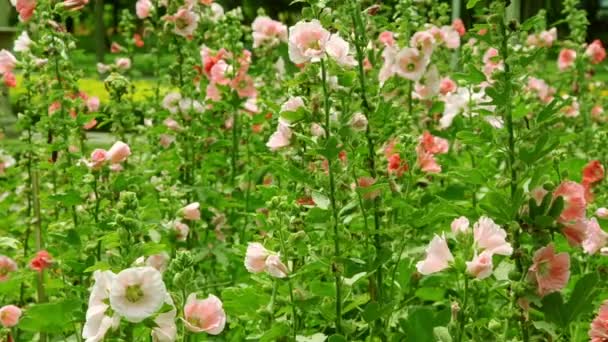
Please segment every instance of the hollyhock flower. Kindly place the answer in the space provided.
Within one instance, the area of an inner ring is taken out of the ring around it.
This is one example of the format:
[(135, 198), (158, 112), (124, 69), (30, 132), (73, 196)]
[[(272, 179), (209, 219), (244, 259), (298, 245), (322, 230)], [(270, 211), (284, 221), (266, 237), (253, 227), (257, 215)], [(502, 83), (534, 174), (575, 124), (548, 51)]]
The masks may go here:
[(46, 251), (45, 250), (42, 250), (38, 251), (34, 258), (31, 260), (29, 265), (31, 269), (36, 271), (41, 272), (50, 266), (52, 262), (52, 258), (50, 254)]
[(96, 64), (96, 68), (98, 72), (98, 73), (103, 74), (108, 72), (111, 70), (111, 66), (102, 63), (98, 63)]
[(397, 177), (402, 177), (403, 173), (409, 170), (409, 166), (406, 162), (402, 162), (401, 157), (398, 153), (394, 153), (387, 158), (388, 159), (388, 163), (387, 170), (389, 174), (393, 174)]
[(263, 45), (274, 46), (281, 42), (287, 42), (287, 27), (279, 21), (272, 20), (271, 18), (264, 16), (259, 16), (252, 22), (253, 47), (256, 48)]
[(553, 44), (556, 39), (557, 41), (557, 29), (555, 28), (551, 28), (550, 30), (541, 32), (539, 35), (539, 43), (544, 47), (551, 47)]
[(562, 253), (556, 254), (554, 246), (552, 243), (547, 246), (541, 248), (535, 252), (533, 259), (533, 263), (528, 272), (528, 276), (536, 283), (537, 291), (540, 296), (544, 296), (549, 293), (562, 290), (567, 285), (570, 274), (570, 258), (568, 253)]
[(435, 43), (435, 39), (432, 34), (426, 31), (418, 31), (411, 37), (410, 42), (410, 46), (419, 50), (423, 52), (426, 58), (430, 58), (431, 53), (432, 54)]
[(391, 77), (395, 74), (395, 70), (394, 65), (395, 64), (397, 51), (391, 46), (386, 46), (382, 53), (383, 60), (383, 64), (379, 72), (378, 76), (378, 80), (381, 86)]
[(154, 314), (162, 307), (167, 294), (166, 288), (160, 272), (152, 267), (134, 267), (123, 270), (117, 274), (115, 279), (112, 283), (109, 298), (110, 305), (115, 312), (124, 317), (127, 321), (135, 323), (140, 322)]
[(128, 58), (119, 58), (115, 60), (116, 67), (122, 70), (127, 70), (131, 68), (131, 60)]
[(22, 32), (19, 36), (15, 41), (13, 50), (16, 52), (24, 52), (29, 51), (31, 43), (32, 44), (33, 43), (28, 34), (27, 31), (22, 31)]
[(463, 22), (460, 18), (456, 18), (452, 23), (452, 27), (456, 30), (461, 37), (465, 35), (466, 31), (466, 30), (465, 26)]
[(37, 4), (36, 0), (16, 0), (14, 4), (17, 12), (19, 13), (19, 17), (20, 21), (25, 22), (26, 22), (31, 18), (33, 14)]
[(594, 254), (602, 248), (608, 243), (608, 233), (602, 230), (595, 217), (587, 221), (586, 230), (586, 236), (582, 243), (583, 250), (588, 254)]
[(148, 18), (153, 7), (152, 1), (148, 0), (137, 0), (136, 5), (136, 14), (139, 19), (143, 19)]
[(359, 112), (354, 114), (353, 115), (349, 122), (349, 124), (352, 129), (356, 131), (362, 132), (366, 130), (367, 129), (368, 121), (365, 115)]
[(167, 21), (174, 22), (175, 26), (173, 32), (178, 35), (182, 36), (186, 38), (191, 37), (198, 26), (199, 16), (189, 8), (183, 7), (177, 11), (174, 15), (165, 17)]
[(253, 78), (244, 72), (239, 72), (235, 78), (231, 82), (231, 87), (236, 90), (237, 94), (242, 98), (255, 98), (257, 95), (257, 90), (256, 90)]
[(12, 305), (7, 305), (0, 308), (0, 324), (5, 328), (11, 328), (17, 325), (22, 314), (21, 309), (16, 306)]
[(171, 144), (175, 142), (175, 137), (171, 135), (165, 134), (161, 134), (159, 137), (159, 141), (160, 145), (164, 148), (168, 148)]
[(325, 53), (326, 46), (330, 38), (330, 33), (322, 27), (319, 21), (315, 19), (311, 21), (301, 21), (289, 28), (289, 39), (288, 50), (290, 59), (293, 63), (298, 64), (309, 62), (319, 62)]
[(88, 4), (89, 0), (64, 0), (63, 3), (64, 8), (70, 11), (76, 11), (81, 9)]
[(177, 311), (174, 304), (170, 294), (168, 292), (165, 299), (165, 304), (169, 305), (172, 308), (169, 311), (158, 314), (153, 320), (156, 326), (152, 329), (151, 334), (153, 341), (158, 342), (175, 342), (177, 335), (177, 328), (175, 322)]
[(179, 241), (186, 241), (187, 237), (189, 233), (189, 229), (188, 225), (185, 224), (180, 221), (176, 220), (173, 224), (173, 229), (175, 230), (176, 234), (176, 239)]
[(209, 74), (209, 78), (212, 83), (223, 85), (227, 85), (231, 82), (227, 75), (231, 72), (231, 67), (227, 63), (227, 62), (223, 60), (218, 60), (210, 69)]
[(428, 62), (428, 58), (416, 48), (404, 48), (398, 52), (395, 57), (394, 72), (398, 75), (409, 80), (416, 81), (420, 80), (424, 73)]
[(327, 54), (336, 61), (339, 65), (347, 67), (357, 65), (357, 63), (353, 56), (349, 54), (349, 44), (337, 34), (332, 34), (327, 44), (326, 49)]
[[(570, 118), (577, 117), (580, 115), (580, 106), (576, 98), (572, 97), (571, 99), (571, 103), (563, 107), (562, 107), (561, 111), (563, 112), (565, 116)], [(568, 95), (563, 95), (562, 98), (566, 100), (570, 98)]]
[(602, 106), (600, 105), (596, 105), (592, 107), (591, 113), (592, 117), (597, 120), (600, 120), (602, 115), (604, 112), (604, 110)]
[(532, 77), (531, 76), (528, 80), (527, 90), (535, 92), (538, 97), (542, 102), (547, 103), (551, 102), (556, 91), (555, 88), (549, 86), (544, 80)]
[(107, 160), (114, 164), (120, 163), (124, 161), (129, 157), (131, 153), (130, 148), (127, 144), (121, 141), (116, 141), (112, 146), (107, 152)]
[(460, 35), (459, 33), (454, 27), (450, 26), (442, 26), (441, 30), (443, 34), (443, 36), (444, 42), (446, 47), (450, 49), (457, 49), (460, 45)]
[(220, 4), (216, 3), (212, 3), (210, 6), (211, 14), (211, 16), (209, 17), (211, 21), (216, 22), (224, 18), (224, 9)]
[(560, 71), (563, 71), (569, 68), (574, 65), (574, 62), (576, 58), (576, 53), (574, 50), (570, 49), (562, 49), (559, 54), (558, 59), (558, 67)]
[(193, 293), (188, 296), (184, 309), (184, 324), (188, 330), (196, 333), (205, 332), (212, 335), (217, 335), (221, 333), (225, 327), (226, 315), (223, 309), (223, 305), (219, 298), (213, 295), (209, 295), (205, 300), (198, 300), (196, 294)]
[(163, 99), (162, 103), (162, 107), (168, 110), (171, 114), (175, 114), (178, 112), (179, 106), (179, 102), (182, 98), (180, 93), (176, 92), (168, 92)]
[(192, 221), (200, 220), (201, 215), (200, 212), (200, 206), (199, 202), (194, 202), (189, 204), (181, 209), (181, 212), (184, 218), (184, 219)]
[(292, 132), (289, 126), (289, 124), (282, 120), (279, 120), (278, 124), (277, 129), (271, 136), (266, 144), (266, 145), (271, 151), (275, 151), (282, 148), (289, 146), (292, 135)]
[(390, 31), (384, 31), (379, 35), (378, 39), (381, 43), (385, 45), (385, 47), (391, 47), (395, 45), (394, 33)]
[(260, 273), (266, 271), (266, 259), (271, 253), (266, 249), (259, 243), (249, 243), (248, 246), (244, 263), (247, 270), (252, 273)]
[(93, 274), (94, 280), (94, 284), (91, 290), (86, 315), (86, 321), (83, 328), (82, 337), (88, 342), (93, 342), (102, 341), (110, 328), (114, 329), (118, 328), (121, 318), (117, 315), (110, 316), (106, 315), (107, 309), (110, 307), (108, 303), (112, 284), (116, 276), (113, 272), (96, 270)]
[(316, 123), (312, 123), (311, 125), (310, 132), (311, 130), (311, 135), (317, 137), (324, 137), (325, 135), (325, 131), (323, 127), (320, 124)]
[(148, 256), (145, 261), (146, 266), (148, 266), (152, 267), (156, 269), (160, 272), (163, 273), (167, 268), (170, 260), (170, 256), (165, 252), (160, 253)]
[(510, 244), (506, 242), (506, 238), (507, 234), (506, 231), (496, 224), (492, 219), (483, 216), (474, 224), (473, 231), (475, 244), (478, 248), (483, 249), (493, 254), (496, 254), (508, 256), (512, 254), (513, 250)]
[(447, 77), (444, 78), (440, 80), (440, 92), (442, 95), (446, 95), (453, 92), (457, 89), (457, 84), (451, 79)]
[(453, 220), (451, 224), (451, 231), (455, 234), (467, 234), (470, 232), (469, 229), (469, 221), (466, 217), (462, 216)]
[(563, 181), (555, 190), (553, 193), (553, 200), (560, 196), (564, 198), (564, 209), (560, 215), (559, 220), (560, 223), (564, 224), (586, 220), (586, 207), (587, 203), (585, 197), (585, 189), (582, 185), (572, 181)]
[(11, 72), (7, 72), (3, 74), (3, 82), (5, 85), (6, 86), (10, 88), (15, 88), (17, 84), (16, 78), (14, 74)]
[(98, 97), (96, 96), (92, 96), (86, 99), (86, 105), (89, 113), (97, 112), (99, 109), (100, 105), (100, 101)]
[(14, 163), (16, 162), (14, 158), (13, 157), (9, 155), (4, 153), (4, 151), (0, 150), (0, 175), (4, 174), (6, 169), (11, 167), (16, 164)]
[[(364, 189), (368, 188), (372, 186), (376, 183), (376, 179), (375, 179), (371, 177), (359, 177), (357, 180), (357, 186), (360, 188)], [(380, 191), (379, 190), (375, 190), (373, 191), (368, 191), (363, 194), (363, 198), (366, 199), (370, 199), (368, 200), (374, 199), (380, 195)]]
[(119, 44), (115, 42), (112, 42), (110, 49), (111, 53), (119, 53), (124, 50), (124, 47), (123, 47)]
[(144, 46), (145, 44), (145, 43), (141, 35), (142, 34), (136, 33), (133, 36), (134, 43), (136, 47), (140, 48)]
[(164, 120), (163, 123), (168, 129), (175, 131), (179, 131), (182, 129), (178, 122), (175, 120), (171, 118), (168, 118)]
[(599, 160), (592, 160), (583, 168), (582, 177), (582, 181), (583, 185), (586, 184), (591, 184), (596, 183), (602, 180), (605, 175), (605, 171), (603, 166)]
[(16, 66), (17, 62), (16, 58), (8, 51), (4, 49), (0, 50), (0, 74), (9, 73), (13, 72)]
[(480, 254), (475, 256), (471, 261), (466, 262), (467, 273), (472, 276), (478, 279), (484, 279), (488, 277), (492, 274), (493, 266), (492, 258), (492, 254), (486, 250)]
[(417, 163), (421, 170), (426, 173), (440, 173), (442, 169), (440, 165), (436, 161), (433, 154), (426, 152), (423, 146), (419, 144), (416, 148), (417, 158)]
[(595, 39), (591, 44), (589, 44), (585, 51), (585, 55), (590, 58), (592, 64), (598, 64), (602, 62), (606, 57), (606, 51), (602, 44), (602, 43), (599, 39)]
[(424, 260), (418, 262), (416, 265), (418, 272), (424, 275), (427, 275), (441, 271), (449, 267), (450, 262), (454, 261), (454, 258), (450, 251), (444, 236), (435, 235), (426, 249), (426, 256)]
[(484, 68), (483, 71), (486, 76), (489, 76), (497, 70), (501, 70), (504, 68), (504, 64), (502, 60), (498, 58), (499, 54), (498, 49), (491, 47), (485, 53), (483, 57)]
[(416, 83), (415, 87), (415, 91), (414, 95), (418, 98), (424, 99), (428, 99), (433, 97), (439, 94), (440, 90), (440, 82), (439, 73), (436, 66), (434, 65), (429, 67), (423, 77), (420, 81)]
[(202, 103), (196, 100), (188, 98), (183, 99), (179, 100), (178, 105), (182, 112), (182, 115), (186, 120), (190, 120), (190, 118), (187, 118), (183, 113), (186, 112), (193, 111), (191, 112), (202, 113), (206, 110), (205, 109)]
[(287, 277), (289, 272), (287, 268), (281, 261), (279, 255), (272, 254), (267, 257), (265, 261), (266, 272), (271, 276), (277, 278), (283, 278)]
[(11, 272), (15, 272), (17, 269), (17, 264), (10, 258), (6, 256), (2, 255), (0, 255), (0, 282), (2, 282), (8, 280)]
[(280, 109), (280, 113), (287, 112), (294, 112), (305, 105), (304, 102), (303, 98), (299, 96), (294, 96), (296, 97), (290, 97), (287, 101), (283, 103)]
[(598, 208), (595, 213), (599, 218), (606, 219), (608, 218), (608, 208), (602, 207), (603, 208)]
[(98, 169), (104, 164), (107, 159), (107, 151), (106, 151), (102, 149), (95, 149), (91, 154), (91, 158), (90, 156), (91, 161), (89, 165), (88, 166), (93, 169)]
[(436, 154), (443, 154), (448, 152), (449, 148), (449, 144), (447, 140), (442, 138), (431, 135), (428, 131), (425, 131), (419, 140), (424, 149), (427, 153)]
[(598, 314), (591, 323), (590, 328), (588, 335), (590, 339), (590, 342), (606, 342), (608, 339), (608, 301), (605, 301), (601, 306), (599, 310)]

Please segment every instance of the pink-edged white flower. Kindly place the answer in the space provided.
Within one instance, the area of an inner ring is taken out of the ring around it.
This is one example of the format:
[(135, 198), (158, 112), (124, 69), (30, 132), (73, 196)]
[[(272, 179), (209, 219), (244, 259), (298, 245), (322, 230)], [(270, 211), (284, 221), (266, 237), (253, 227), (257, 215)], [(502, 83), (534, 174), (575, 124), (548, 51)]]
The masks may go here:
[(169, 311), (161, 313), (156, 316), (153, 321), (156, 326), (152, 328), (151, 335), (154, 342), (175, 342), (177, 335), (177, 328), (175, 322), (177, 311), (174, 304), (172, 298), (168, 292), (165, 298), (165, 304), (169, 305), (171, 308)]
[(180, 93), (178, 92), (170, 92), (165, 95), (165, 96), (162, 101), (162, 107), (167, 110), (172, 114), (176, 114), (178, 112), (179, 108), (179, 103), (182, 98)]
[(540, 296), (544, 296), (549, 293), (562, 290), (567, 285), (570, 274), (570, 258), (568, 253), (562, 253), (556, 254), (555, 249), (553, 244), (549, 244), (548, 246), (541, 248), (535, 252), (533, 259), (533, 263), (528, 272), (529, 278), (536, 283), (537, 291)]
[(481, 249), (486, 250), (491, 253), (508, 256), (512, 254), (513, 250), (512, 246), (506, 242), (506, 238), (507, 234), (505, 230), (501, 228), (490, 218), (483, 216), (474, 224), (473, 232), (474, 234), (474, 240), (477, 247)]
[(124, 58), (117, 58), (115, 61), (115, 63), (117, 68), (123, 70), (127, 70), (131, 68), (131, 60), (128, 58), (122, 57)]
[(20, 308), (14, 305), (7, 305), (0, 308), (0, 324), (5, 328), (11, 328), (17, 325), (20, 319), (22, 312)]
[(165, 17), (167, 21), (173, 22), (175, 25), (173, 32), (178, 35), (182, 36), (186, 38), (191, 37), (198, 26), (199, 16), (193, 11), (187, 7), (182, 7), (173, 15)]
[(15, 68), (17, 64), (17, 59), (8, 51), (4, 49), (0, 50), (0, 74), (11, 73), (12, 73)]
[(400, 50), (395, 56), (394, 73), (409, 80), (416, 81), (420, 80), (424, 74), (427, 65), (429, 61), (428, 57), (418, 49), (406, 47)]
[(96, 68), (99, 74), (103, 74), (108, 72), (112, 69), (111, 66), (101, 63), (97, 63), (96, 66)]
[(588, 46), (585, 51), (585, 55), (589, 58), (592, 64), (598, 64), (602, 62), (606, 57), (606, 51), (602, 44), (601, 40), (597, 39), (590, 44)]
[(552, 28), (549, 30), (543, 31), (538, 34), (532, 34), (528, 36), (527, 41), (527, 45), (532, 46), (541, 47), (545, 47), (547, 48), (552, 46), (557, 39), (557, 28)]
[(475, 256), (471, 261), (466, 262), (467, 273), (472, 276), (478, 279), (485, 279), (491, 275), (493, 270), (492, 253), (486, 250), (480, 254)]
[(461, 217), (454, 219), (451, 224), (451, 231), (455, 234), (467, 234), (470, 232), (469, 225), (469, 221), (466, 217), (462, 216)]
[(145, 265), (148, 266), (152, 267), (156, 269), (160, 272), (163, 273), (167, 268), (169, 264), (170, 258), (169, 254), (165, 252), (160, 253), (148, 256), (145, 261)]
[(442, 26), (441, 29), (444, 42), (446, 47), (450, 49), (457, 49), (460, 45), (460, 35), (459, 33), (454, 27), (450, 26)]
[(15, 165), (16, 162), (14, 158), (10, 155), (6, 153), (2, 150), (0, 150), (0, 175), (4, 174), (6, 169), (11, 167)]
[(282, 23), (265, 16), (259, 16), (252, 22), (253, 47), (257, 48), (264, 45), (271, 46), (275, 46), (281, 42), (287, 42), (287, 27)]
[(131, 153), (130, 148), (127, 144), (121, 141), (116, 141), (112, 146), (107, 152), (107, 156), (106, 160), (110, 161), (113, 165), (114, 164), (120, 163), (124, 161), (129, 157)]
[(429, 244), (426, 250), (426, 256), (424, 260), (418, 262), (416, 265), (418, 272), (424, 275), (427, 275), (441, 271), (449, 267), (449, 263), (453, 261), (454, 258), (450, 251), (444, 236), (435, 235)]
[(213, 295), (209, 295), (206, 299), (198, 300), (196, 294), (193, 293), (188, 296), (184, 309), (184, 324), (188, 330), (197, 333), (204, 332), (213, 335), (218, 335), (223, 331), (226, 321), (226, 317), (221, 300)]
[(430, 32), (426, 31), (418, 31), (411, 37), (410, 42), (410, 46), (417, 49), (423, 52), (429, 58), (432, 53), (436, 42), (434, 36)]
[(608, 301), (605, 301), (601, 306), (599, 310), (598, 314), (594, 319), (590, 325), (590, 330), (588, 331), (588, 335), (590, 339), (590, 342), (606, 342), (608, 339)]
[(271, 276), (277, 278), (284, 278), (288, 276), (289, 271), (285, 265), (281, 261), (279, 255), (272, 254), (267, 257), (265, 261), (266, 272)]
[(381, 86), (390, 78), (395, 74), (394, 65), (396, 60), (397, 50), (392, 46), (386, 46), (382, 53), (383, 60), (383, 64), (379, 72), (378, 76), (378, 80)]
[(224, 10), (224, 8), (219, 4), (215, 2), (210, 5), (210, 10), (211, 14), (209, 18), (212, 22), (217, 22), (225, 17)]
[(116, 329), (119, 325), (121, 318), (117, 315), (108, 316), (106, 313), (109, 307), (108, 303), (110, 295), (111, 288), (116, 276), (113, 272), (96, 270), (93, 274), (94, 280), (94, 284), (91, 290), (86, 315), (86, 321), (83, 328), (82, 337), (88, 342), (98, 342), (103, 340), (106, 334), (109, 329)]
[(287, 112), (294, 112), (305, 105), (304, 102), (303, 98), (300, 96), (296, 96), (294, 97), (290, 97), (287, 101), (282, 104), (280, 109), (280, 113)]
[(137, 0), (136, 5), (136, 14), (139, 19), (144, 19), (149, 17), (150, 13), (153, 8), (153, 3), (149, 0)]
[(27, 31), (22, 31), (18, 38), (15, 41), (13, 50), (16, 52), (24, 52), (29, 51), (31, 44), (33, 43), (28, 34)]
[(14, 272), (18, 269), (17, 265), (15, 261), (9, 257), (4, 255), (0, 255), (0, 283), (9, 279), (10, 273)]
[(115, 279), (112, 283), (109, 299), (110, 304), (113, 310), (130, 322), (136, 323), (140, 322), (156, 313), (162, 306), (167, 295), (167, 291), (160, 272), (152, 267), (132, 267), (124, 270), (118, 273)]
[(563, 71), (573, 66), (576, 58), (576, 51), (571, 49), (562, 49), (559, 54), (557, 63), (560, 71)]
[(337, 34), (332, 34), (327, 44), (326, 49), (327, 54), (336, 61), (339, 65), (347, 67), (353, 66), (357, 64), (357, 63), (353, 56), (349, 52), (349, 44)]
[(601, 248), (605, 247), (608, 242), (608, 233), (602, 230), (596, 218), (592, 218), (586, 222), (586, 231), (585, 238), (582, 243), (583, 250), (588, 254), (594, 254), (600, 250)]
[(266, 145), (271, 151), (275, 151), (282, 148), (289, 146), (291, 142), (292, 132), (290, 127), (288, 123), (283, 120), (279, 119), (277, 129), (270, 137)]
[(246, 254), (244, 263), (247, 270), (252, 273), (260, 273), (266, 271), (266, 260), (271, 253), (261, 244), (256, 242), (257, 243), (249, 243)]
[(169, 129), (175, 131), (181, 131), (182, 129), (182, 128), (178, 122), (175, 119), (171, 118), (166, 118), (163, 122), (164, 125)]
[(315, 19), (311, 21), (301, 21), (289, 28), (289, 39), (288, 50), (290, 59), (293, 63), (298, 64), (309, 62), (319, 62), (324, 55), (326, 50), (326, 46), (331, 36), (329, 32), (323, 28), (318, 20)]
[(192, 221), (200, 220), (201, 215), (200, 212), (200, 203), (198, 202), (194, 202), (187, 205), (181, 209), (181, 213), (184, 218), (184, 219)]

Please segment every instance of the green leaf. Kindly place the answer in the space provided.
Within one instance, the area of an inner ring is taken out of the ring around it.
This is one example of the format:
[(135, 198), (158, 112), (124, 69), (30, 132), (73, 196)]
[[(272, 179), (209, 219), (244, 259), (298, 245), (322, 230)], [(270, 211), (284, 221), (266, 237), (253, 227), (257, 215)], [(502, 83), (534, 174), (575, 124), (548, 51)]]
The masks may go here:
[(335, 335), (330, 336), (328, 340), (328, 342), (347, 342), (347, 340), (343, 335), (337, 334), (333, 334)]
[(326, 210), (330, 207), (330, 200), (326, 196), (319, 192), (315, 191), (313, 191), (311, 195), (313, 200), (317, 206), (317, 207), (321, 209)]
[(376, 320), (380, 317), (382, 316), (383, 312), (382, 306), (376, 302), (370, 302), (365, 308), (365, 309), (362, 314), (362, 316), (367, 323), (372, 322)]
[(82, 201), (82, 200), (79, 193), (75, 191), (71, 191), (65, 193), (53, 195), (50, 196), (50, 199), (54, 201), (61, 202), (64, 206), (69, 207), (77, 205), (83, 202)]
[(576, 320), (579, 315), (591, 310), (593, 299), (596, 297), (597, 287), (599, 283), (599, 276), (597, 272), (593, 272), (585, 275), (578, 280), (566, 306), (566, 311), (568, 315), (568, 323)]
[(322, 342), (326, 341), (327, 337), (325, 334), (321, 333), (316, 333), (310, 336), (304, 336), (300, 335), (296, 336), (296, 342)]
[(425, 301), (440, 301), (444, 298), (445, 294), (445, 289), (436, 287), (422, 287), (415, 291), (416, 298), (417, 297)]
[(32, 332), (60, 333), (66, 329), (74, 329), (72, 324), (74, 314), (81, 306), (81, 302), (75, 299), (72, 299), (54, 303), (35, 304), (27, 309), (19, 324), (20, 329)]
[(565, 311), (565, 307), (561, 293), (557, 292), (554, 292), (542, 298), (542, 305), (541, 310), (545, 315), (545, 319), (550, 322), (554, 323), (558, 326), (567, 326), (567, 314)]
[(471, 9), (475, 7), (476, 5), (480, 0), (469, 0), (467, 3), (466, 7), (467, 9)]
[(16, 249), (20, 248), (21, 244), (18, 240), (8, 237), (0, 237), (0, 245), (1, 249)]
[(256, 288), (252, 287), (239, 288), (231, 287), (223, 290), (222, 293), (222, 300), (226, 311), (235, 316), (244, 316), (259, 315), (255, 312), (262, 307), (268, 304), (270, 300), (270, 296), (262, 291), (260, 291)]
[(289, 325), (283, 322), (278, 322), (273, 324), (271, 328), (267, 331), (260, 338), (260, 342), (268, 342), (272, 341), (283, 340), (281, 338), (289, 335), (290, 329)]
[(435, 327), (433, 330), (433, 334), (437, 342), (452, 342), (452, 338), (447, 327), (439, 326), (440, 327)]
[(405, 326), (405, 330), (407, 334), (407, 341), (426, 342), (435, 342), (434, 335), (435, 317), (434, 312), (431, 308), (425, 307), (414, 307), (409, 314)]

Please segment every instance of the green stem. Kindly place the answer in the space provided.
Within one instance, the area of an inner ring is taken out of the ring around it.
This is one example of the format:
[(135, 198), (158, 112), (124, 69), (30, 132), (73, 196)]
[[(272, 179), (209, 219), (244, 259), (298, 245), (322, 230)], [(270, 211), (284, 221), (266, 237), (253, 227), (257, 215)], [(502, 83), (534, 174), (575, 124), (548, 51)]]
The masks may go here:
[[(293, 289), (290, 275), (288, 275), (287, 280), (288, 287), (290, 299), (290, 302), (292, 310), (292, 326), (293, 340), (296, 341), (297, 331), (297, 316), (294, 297)], [(280, 244), (281, 248), (281, 252), (285, 259), (286, 264), (288, 264), (290, 259), (286, 248), (285, 239), (283, 235), (283, 222), (281, 217), (279, 221), (279, 227), (278, 231)]]
[(464, 285), (463, 300), (463, 304), (461, 308), (460, 307), (459, 322), (458, 337), (457, 342), (461, 342), (465, 333), (466, 316), (465, 314), (466, 312), (468, 296), (469, 278), (467, 274), (465, 274), (464, 277)]

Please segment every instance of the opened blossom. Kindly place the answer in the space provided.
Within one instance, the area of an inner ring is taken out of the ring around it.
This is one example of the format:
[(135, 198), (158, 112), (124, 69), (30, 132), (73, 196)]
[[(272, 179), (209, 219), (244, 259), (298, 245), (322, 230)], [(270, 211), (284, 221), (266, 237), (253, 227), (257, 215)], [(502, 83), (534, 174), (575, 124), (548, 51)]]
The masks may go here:
[(167, 292), (160, 272), (152, 267), (133, 267), (119, 272), (112, 283), (109, 296), (109, 302), (113, 310), (118, 314), (130, 322), (136, 323), (140, 322), (156, 313), (163, 305)]
[(194, 202), (187, 205), (181, 209), (181, 213), (184, 218), (184, 219), (192, 221), (200, 220), (201, 216), (200, 209), (200, 203), (198, 202)]
[(31, 43), (32, 44), (33, 43), (28, 34), (27, 31), (23, 31), (15, 41), (13, 50), (16, 52), (24, 52), (29, 51)]
[(590, 342), (604, 342), (608, 341), (608, 301), (605, 301), (600, 307), (599, 312), (590, 325), (590, 330), (588, 331), (588, 335), (590, 339)]
[(257, 48), (264, 45), (269, 46), (274, 46), (281, 42), (287, 42), (287, 27), (279, 21), (272, 20), (271, 18), (263, 16), (259, 16), (252, 22), (253, 47)]
[(290, 127), (288, 123), (280, 119), (279, 118), (279, 122), (277, 126), (277, 130), (271, 135), (266, 145), (271, 151), (275, 151), (282, 148), (289, 146), (291, 142), (292, 132)]
[(567, 285), (570, 275), (570, 258), (568, 253), (556, 253), (553, 243), (547, 246), (541, 248), (535, 252), (532, 265), (528, 271), (528, 277), (534, 282), (537, 287), (537, 291), (540, 296), (544, 296), (552, 292), (559, 291), (563, 289)]
[(271, 276), (277, 278), (284, 278), (288, 276), (289, 272), (287, 268), (282, 262), (279, 255), (271, 254), (266, 258), (265, 262), (266, 272)]
[(585, 238), (582, 243), (583, 250), (588, 254), (594, 254), (600, 250), (608, 244), (608, 235), (600, 226), (596, 218), (590, 218), (586, 223), (586, 231)]
[(14, 3), (15, 8), (19, 15), (19, 17), (20, 21), (25, 22), (26, 22), (32, 17), (37, 5), (37, 0), (15, 0)]
[(592, 43), (588, 45), (585, 51), (585, 55), (589, 58), (592, 64), (598, 64), (602, 62), (606, 57), (606, 51), (602, 44), (601, 40), (597, 39), (592, 42)]
[(311, 21), (301, 21), (289, 28), (289, 39), (288, 50), (290, 59), (293, 63), (298, 64), (309, 62), (319, 62), (325, 53), (326, 46), (331, 36), (329, 32), (323, 28), (318, 20), (315, 19)]
[(166, 16), (164, 19), (175, 24), (173, 32), (178, 35), (187, 38), (191, 37), (198, 26), (199, 16), (193, 11), (189, 8), (185, 7), (181, 7), (174, 15)]
[(7, 305), (0, 308), (0, 324), (5, 328), (11, 328), (17, 325), (19, 322), (22, 312), (20, 308), (14, 305)]
[(492, 253), (486, 250), (480, 254), (475, 256), (471, 261), (466, 262), (466, 269), (468, 274), (478, 279), (485, 279), (491, 275), (493, 270)]
[(15, 57), (8, 51), (4, 49), (3, 49), (1, 50), (0, 51), (0, 74), (11, 73), (12, 73), (15, 68), (17, 64), (17, 61)]
[(249, 243), (248, 246), (245, 259), (245, 266), (248, 271), (252, 273), (260, 273), (265, 271), (266, 267), (266, 260), (270, 253), (267, 249), (264, 248), (262, 244), (258, 243)]
[(31, 260), (29, 265), (31, 269), (36, 271), (41, 272), (49, 267), (52, 263), (52, 258), (50, 254), (46, 251), (45, 250), (41, 250), (36, 253), (35, 257)]
[(153, 7), (152, 1), (148, 0), (138, 0), (136, 3), (136, 14), (139, 19), (143, 19), (148, 18)]
[(573, 66), (576, 58), (576, 53), (574, 50), (570, 49), (562, 49), (559, 54), (558, 59), (558, 67), (560, 71), (563, 71)]
[(0, 283), (9, 279), (11, 273), (16, 271), (18, 268), (16, 262), (7, 256), (3, 255), (0, 255)]
[(201, 300), (197, 299), (196, 293), (193, 293), (188, 296), (184, 309), (184, 323), (186, 328), (190, 331), (197, 333), (205, 332), (206, 334), (216, 335), (220, 334), (224, 329), (226, 321), (226, 317), (221, 300), (214, 295), (210, 295), (205, 299)]
[(424, 260), (420, 261), (415, 265), (418, 272), (424, 275), (427, 275), (441, 271), (449, 267), (450, 262), (454, 261), (454, 258), (450, 251), (444, 236), (435, 235), (429, 244), (426, 250), (426, 256)]
[(424, 74), (427, 65), (429, 61), (427, 56), (418, 49), (406, 47), (396, 53), (393, 67), (394, 73), (409, 80), (416, 81), (420, 80)]
[(485, 250), (493, 254), (503, 255), (507, 256), (512, 255), (513, 249), (510, 243), (506, 242), (507, 233), (490, 218), (483, 216), (474, 224), (473, 231), (474, 241), (477, 248)]
[(112, 146), (107, 152), (107, 160), (114, 164), (120, 163), (126, 160), (130, 156), (131, 152), (129, 145), (121, 141), (116, 141)]
[(86, 342), (95, 342), (103, 340), (108, 330), (118, 328), (120, 321), (119, 315), (112, 315), (107, 311), (110, 307), (108, 303), (112, 284), (116, 276), (113, 272), (96, 270), (93, 274), (94, 282), (89, 298), (86, 314), (86, 321), (83, 328), (82, 335)]

